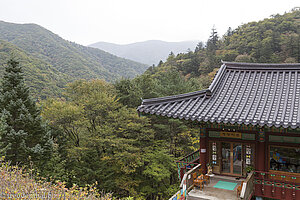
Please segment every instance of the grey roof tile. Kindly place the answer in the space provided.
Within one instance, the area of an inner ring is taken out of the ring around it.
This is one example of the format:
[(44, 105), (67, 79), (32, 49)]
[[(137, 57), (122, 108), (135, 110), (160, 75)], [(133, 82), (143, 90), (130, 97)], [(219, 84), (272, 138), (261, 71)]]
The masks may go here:
[(300, 64), (272, 64), (234, 63), (224, 62), (215, 77), (209, 89), (190, 93), (158, 98), (149, 99), (143, 100), (142, 105), (138, 107), (137, 111), (148, 113), (189, 120), (195, 120), (208, 122), (248, 124), (263, 126), (268, 126), (300, 128)]

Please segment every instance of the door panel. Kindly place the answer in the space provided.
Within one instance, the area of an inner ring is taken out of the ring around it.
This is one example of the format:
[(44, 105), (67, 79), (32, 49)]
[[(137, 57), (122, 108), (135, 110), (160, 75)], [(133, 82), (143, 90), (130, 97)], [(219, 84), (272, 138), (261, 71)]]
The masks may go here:
[(230, 143), (222, 143), (222, 173), (230, 173), (231, 165), (230, 159), (231, 145)]
[(222, 162), (222, 173), (230, 174), (235, 175), (242, 175), (242, 145), (238, 143), (236, 143), (222, 142), (221, 146)]
[(233, 148), (233, 172), (231, 173), (241, 175), (242, 169), (242, 146), (241, 144), (233, 143), (232, 146), (233, 144), (232, 150)]

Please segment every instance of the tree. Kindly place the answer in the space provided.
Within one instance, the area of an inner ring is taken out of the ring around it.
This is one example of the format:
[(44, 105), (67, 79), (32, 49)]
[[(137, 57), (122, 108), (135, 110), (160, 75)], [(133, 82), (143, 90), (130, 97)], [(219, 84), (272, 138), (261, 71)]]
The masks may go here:
[(198, 90), (199, 89), (199, 85), (192, 81), (186, 81), (184, 78), (178, 71), (174, 70), (170, 70), (160, 74), (157, 77), (157, 83), (154, 88), (154, 93), (158, 96), (166, 96), (180, 94)]
[(117, 91), (117, 96), (119, 100), (119, 102), (123, 104), (123, 105), (127, 105), (129, 107), (135, 108), (140, 105), (142, 96), (141, 92), (136, 86), (136, 85), (133, 80), (127, 79), (120, 79), (122, 80), (116, 81), (116, 83), (114, 85)]
[(218, 40), (219, 40), (216, 29), (215, 28), (214, 26), (212, 29), (212, 32), (207, 42), (207, 51), (210, 55), (211, 54), (215, 55), (215, 53), (218, 48)]
[(197, 45), (194, 52), (196, 53), (204, 49), (204, 47), (203, 42), (200, 41)]
[(223, 37), (225, 46), (228, 46), (230, 43), (230, 35), (231, 37), (234, 33), (234, 32), (230, 26)]
[(169, 55), (168, 54), (167, 62), (171, 65), (175, 65), (176, 63), (176, 58), (175, 54), (171, 51)]
[[(51, 124), (64, 132), (68, 142), (66, 161), (65, 166), (67, 173), (72, 175), (64, 178), (70, 186), (74, 183), (81, 185), (87, 184), (91, 184), (96, 181), (101, 183), (99, 189), (108, 191), (112, 191), (119, 196), (133, 196), (139, 199), (146, 199), (150, 196), (156, 197), (159, 194), (165, 198), (167, 189), (170, 185), (170, 174), (176, 174), (176, 169), (172, 157), (163, 150), (164, 145), (155, 142), (154, 133), (149, 119), (145, 117), (139, 117), (136, 112), (136, 108), (129, 108), (121, 104), (116, 97), (112, 85), (100, 80), (93, 81), (78, 81), (68, 85), (66, 89), (66, 99), (53, 99), (45, 102), (43, 112), (43, 116), (49, 120)], [(136, 95), (131, 96), (132, 89), (127, 87), (130, 80), (123, 80), (118, 83), (117, 91), (122, 92), (126, 98), (119, 97), (126, 103), (136, 103), (133, 101), (127, 101), (127, 91), (129, 91), (129, 96), (135, 98)], [(147, 86), (149, 76), (144, 76), (137, 78)], [(73, 130), (79, 139), (80, 143), (73, 142)], [(142, 86), (141, 91), (149, 91)], [(57, 156), (54, 160), (62, 160)], [(58, 176), (62, 176), (59, 172), (55, 172)], [(124, 88), (121, 84), (125, 84)]]
[(4, 115), (1, 115), (0, 120), (0, 148), (1, 146), (0, 151), (0, 155), (3, 155), (7, 150), (9, 146), (9, 145), (4, 143), (2, 139), (2, 136), (6, 134), (6, 132), (7, 124), (5, 122)]
[(47, 120), (49, 120), (50, 124), (60, 129), (67, 138), (67, 143), (66, 141), (65, 145), (68, 145), (68, 143), (71, 143), (78, 147), (80, 146), (80, 133), (85, 125), (82, 119), (84, 118), (83, 111), (83, 107), (76, 104), (72, 102), (68, 102), (63, 99), (57, 100), (51, 99), (47, 99), (44, 103), (43, 115), (47, 115)]
[(225, 36), (231, 36), (235, 33), (234, 32), (230, 26), (225, 34)]
[(6, 126), (1, 132), (0, 150), (4, 150), (5, 148), (4, 154), (7, 160), (11, 160), (13, 164), (20, 163), (27, 164), (30, 158), (35, 164), (40, 165), (51, 155), (52, 146), (53, 142), (51, 138), (51, 131), (42, 121), (40, 114), (40, 112), (35, 103), (30, 97), (29, 88), (25, 85), (22, 70), (18, 62), (13, 59), (10, 59), (5, 67), (4, 75), (0, 91), (0, 111), (2, 118), (2, 123)]
[(207, 42), (206, 49), (207, 61), (207, 71), (205, 72), (211, 72), (214, 68), (218, 67), (219, 61), (219, 60), (216, 55), (216, 52), (218, 48), (219, 43), (219, 39), (215, 27), (213, 27), (212, 30), (211, 36), (209, 38)]
[(239, 55), (235, 58), (235, 62), (239, 62), (250, 63), (254, 61), (254, 60), (250, 55), (244, 54), (243, 55)]
[(164, 64), (162, 60), (160, 60), (157, 66), (159, 67), (163, 65)]

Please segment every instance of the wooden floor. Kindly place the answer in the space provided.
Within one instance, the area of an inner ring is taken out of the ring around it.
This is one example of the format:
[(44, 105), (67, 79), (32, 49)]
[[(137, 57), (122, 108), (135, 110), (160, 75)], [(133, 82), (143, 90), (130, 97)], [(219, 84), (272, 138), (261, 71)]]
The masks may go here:
[(205, 199), (198, 197), (189, 197), (186, 199), (191, 200), (208, 200), (210, 199)]
[[(237, 196), (236, 188), (239, 186), (244, 179), (237, 180), (233, 177), (216, 176), (212, 178), (210, 184), (206, 185), (203, 190), (200, 190), (196, 188), (190, 191), (187, 198), (189, 200), (234, 200), (238, 199)], [(225, 181), (237, 183), (237, 186), (233, 189), (235, 190), (228, 190), (216, 188), (212, 187), (219, 181)]]
[(210, 200), (208, 199), (198, 197), (189, 197), (186, 199), (191, 200)]

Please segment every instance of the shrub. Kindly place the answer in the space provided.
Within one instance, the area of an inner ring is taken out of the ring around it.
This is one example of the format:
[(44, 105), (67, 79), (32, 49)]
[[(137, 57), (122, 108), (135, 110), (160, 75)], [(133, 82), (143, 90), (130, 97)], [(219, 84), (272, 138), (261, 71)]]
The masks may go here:
[(0, 199), (70, 199), (74, 200), (85, 199), (89, 199), (110, 200), (114, 199), (111, 193), (98, 192), (96, 188), (96, 184), (85, 186), (87, 187), (81, 187), (74, 185), (70, 189), (66, 188), (64, 182), (57, 181), (53, 184), (49, 182), (46, 182), (44, 178), (38, 178), (38, 174), (33, 175), (33, 169), (26, 170), (25, 168), (17, 166), (11, 166), (9, 162), (4, 161), (4, 156), (0, 160)]

